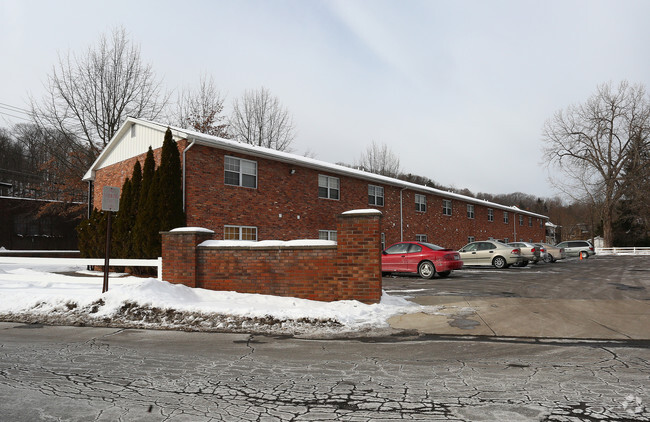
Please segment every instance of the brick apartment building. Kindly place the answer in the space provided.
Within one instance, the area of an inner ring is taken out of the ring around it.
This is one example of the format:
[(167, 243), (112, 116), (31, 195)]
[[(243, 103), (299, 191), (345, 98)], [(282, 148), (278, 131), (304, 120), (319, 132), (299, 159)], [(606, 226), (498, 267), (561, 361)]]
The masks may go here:
[[(181, 154), (183, 170), (184, 208), (187, 216), (187, 226), (208, 228), (216, 232), (215, 238), (249, 240), (336, 239), (336, 217), (347, 210), (373, 208), (382, 211), (382, 247), (403, 240), (423, 240), (457, 250), (469, 241), (493, 238), (506, 240), (545, 241), (546, 216), (506, 206), (284, 152), (254, 146), (182, 129), (171, 128)], [(129, 117), (83, 178), (93, 184), (93, 205), (100, 209), (103, 186), (121, 186), (126, 178), (130, 177), (136, 159), (142, 162), (150, 145), (158, 161), (167, 125), (133, 118)]]

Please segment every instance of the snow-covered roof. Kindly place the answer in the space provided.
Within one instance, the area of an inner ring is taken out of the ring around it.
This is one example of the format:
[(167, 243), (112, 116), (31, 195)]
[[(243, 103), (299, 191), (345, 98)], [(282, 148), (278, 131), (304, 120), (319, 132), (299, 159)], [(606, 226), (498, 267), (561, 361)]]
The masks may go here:
[[(94, 173), (107, 159), (117, 146), (131, 126), (135, 124), (163, 131), (169, 127), (176, 139), (184, 139), (202, 145), (217, 148), (261, 158), (265, 158), (290, 164), (347, 176), (424, 193), (429, 193), (446, 198), (459, 200), (469, 203), (476, 204), (544, 219), (548, 219), (547, 216), (523, 210), (513, 206), (508, 206), (459, 194), (409, 182), (352, 168), (286, 152), (239, 142), (168, 125), (135, 118), (129, 117), (121, 127), (85, 175), (83, 180), (94, 180)], [(134, 155), (145, 153), (146, 149)]]

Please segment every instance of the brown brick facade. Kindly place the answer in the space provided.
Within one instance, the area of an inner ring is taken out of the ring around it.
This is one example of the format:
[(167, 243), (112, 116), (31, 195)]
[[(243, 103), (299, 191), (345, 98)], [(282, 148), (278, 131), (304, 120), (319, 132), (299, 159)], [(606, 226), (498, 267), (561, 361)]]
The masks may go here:
[[(228, 151), (215, 147), (195, 144), (186, 153), (186, 177), (185, 190), (187, 225), (207, 228), (215, 231), (215, 239), (224, 239), (224, 226), (228, 225), (257, 227), (257, 240), (318, 239), (319, 230), (335, 230), (337, 215), (351, 209), (376, 208), (384, 214), (383, 229), (386, 247), (401, 240), (416, 240), (416, 235), (426, 235), (429, 242), (458, 250), (472, 237), (480, 241), (490, 238), (539, 242), (545, 240), (545, 219), (523, 215), (523, 226), (519, 221), (519, 213), (512, 209), (508, 211), (508, 222), (504, 223), (504, 210), (481, 202), (472, 202), (454, 196), (434, 193), (365, 180), (360, 177), (311, 168), (307, 163), (291, 164), (272, 159)], [(257, 188), (248, 188), (224, 184), (224, 156), (229, 156), (257, 162)], [(130, 177), (136, 158), (143, 164), (145, 153), (137, 157), (97, 170), (94, 185), (94, 206), (100, 208), (102, 186), (121, 186), (126, 177)], [(338, 178), (340, 182), (340, 200), (318, 198), (318, 175), (326, 175)], [(368, 185), (382, 186), (384, 190), (384, 206), (368, 205)], [(426, 211), (416, 211), (415, 194), (426, 196)], [(452, 210), (451, 215), (443, 215), (443, 199), (451, 200)], [(179, 140), (178, 145), (181, 152), (188, 146), (188, 140)], [(468, 216), (467, 204), (473, 205), (473, 218)], [(488, 220), (489, 208), (493, 213), (493, 221)], [(159, 161), (160, 148), (153, 151)]]
[(339, 237), (337, 245), (307, 246), (303, 245), (261, 246), (198, 246), (204, 241), (212, 237), (211, 233), (200, 231), (175, 231), (163, 233), (163, 280), (184, 285), (209, 289), (296, 297), (320, 301), (357, 300), (367, 303), (378, 303), (381, 298), (381, 251), (380, 247), (381, 215), (372, 212), (347, 214), (338, 217), (336, 229)]

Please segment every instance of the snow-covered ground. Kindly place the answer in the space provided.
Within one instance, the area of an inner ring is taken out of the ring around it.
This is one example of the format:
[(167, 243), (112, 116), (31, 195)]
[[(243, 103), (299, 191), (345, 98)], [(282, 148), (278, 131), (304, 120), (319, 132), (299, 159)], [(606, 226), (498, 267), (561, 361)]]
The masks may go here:
[(149, 278), (141, 278), (120, 274), (110, 274), (108, 293), (102, 294), (103, 273), (85, 271), (84, 267), (41, 265), (27, 269), (24, 265), (0, 264), (0, 321), (7, 321), (67, 325), (82, 325), (206, 331), (243, 332), (302, 335), (376, 334), (388, 329), (387, 319), (394, 315), (418, 312), (437, 313), (437, 308), (417, 305), (404, 298), (383, 294), (381, 303), (369, 305), (356, 301), (321, 302), (294, 298), (194, 289)]

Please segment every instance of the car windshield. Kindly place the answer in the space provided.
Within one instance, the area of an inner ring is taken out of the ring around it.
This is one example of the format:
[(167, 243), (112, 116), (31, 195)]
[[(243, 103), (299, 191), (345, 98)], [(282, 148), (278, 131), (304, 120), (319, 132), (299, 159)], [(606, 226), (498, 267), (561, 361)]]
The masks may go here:
[(434, 244), (423, 242), (418, 242), (422, 245), (425, 246), (430, 249), (435, 250), (442, 250), (447, 249), (440, 246)]

